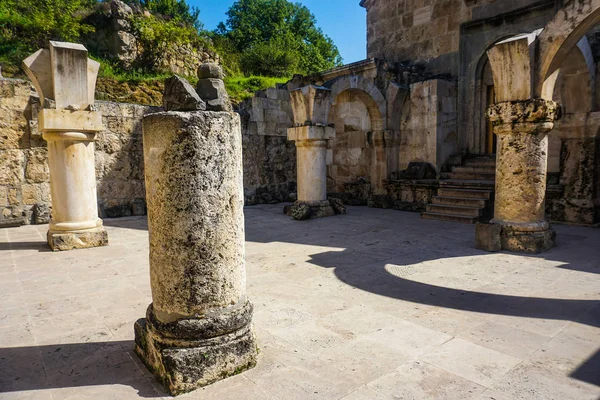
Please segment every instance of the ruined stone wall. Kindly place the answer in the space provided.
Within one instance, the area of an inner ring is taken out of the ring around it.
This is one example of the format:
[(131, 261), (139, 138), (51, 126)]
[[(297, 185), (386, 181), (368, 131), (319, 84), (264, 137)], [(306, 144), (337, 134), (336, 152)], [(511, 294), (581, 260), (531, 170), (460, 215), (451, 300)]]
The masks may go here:
[[(38, 98), (29, 82), (20, 80), (0, 79), (0, 226), (48, 222), (49, 216), (50, 193), (46, 143), (37, 128), (37, 114), (40, 107)], [(287, 127), (291, 126), (291, 109), (288, 90), (272, 88), (262, 93), (239, 111), (244, 122), (243, 137), (244, 186), (247, 204), (272, 203), (295, 200), (296, 184), (296, 159), (294, 143), (287, 140)], [(99, 211), (101, 218), (146, 214), (141, 122), (143, 115), (159, 110), (159, 108), (132, 104), (98, 101), (95, 106), (103, 115), (104, 131), (98, 133), (96, 139), (96, 169)]]
[[(39, 100), (29, 82), (9, 79), (0, 79), (0, 226), (48, 222), (49, 215), (50, 193), (46, 143), (37, 127), (37, 116), (40, 107)], [(145, 214), (145, 200), (143, 160), (142, 150), (141, 119), (144, 114), (153, 111), (151, 107), (127, 104), (104, 102), (97, 102), (96, 106), (103, 115), (104, 130), (97, 135), (96, 148), (96, 169), (98, 192), (99, 211), (102, 217), (113, 217)]]
[(288, 90), (283, 88), (270, 88), (264, 91), (257, 92), (254, 97), (240, 105), (240, 113), (242, 117), (244, 184), (245, 197), (247, 205), (288, 201), (296, 201), (296, 152), (294, 142), (287, 140), (287, 130), (292, 124), (292, 112)]

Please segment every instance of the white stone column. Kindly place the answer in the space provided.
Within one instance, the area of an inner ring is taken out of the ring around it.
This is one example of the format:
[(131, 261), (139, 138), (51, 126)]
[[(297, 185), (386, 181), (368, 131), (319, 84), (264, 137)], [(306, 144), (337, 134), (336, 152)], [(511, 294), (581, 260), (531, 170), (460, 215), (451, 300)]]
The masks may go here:
[(58, 42), (50, 42), (50, 50), (40, 50), (24, 60), (24, 67), (34, 84), (44, 106), (39, 115), (39, 125), (44, 138), (48, 144), (48, 157), (52, 205), (52, 217), (48, 233), (48, 243), (53, 250), (69, 250), (77, 248), (104, 246), (108, 244), (108, 236), (98, 215), (95, 170), (94, 142), (96, 133), (103, 129), (101, 113), (93, 110), (95, 84), (99, 64), (87, 58), (87, 51), (83, 45)]
[(299, 220), (311, 218), (334, 216), (335, 212), (327, 198), (327, 141), (335, 138), (335, 128), (327, 124), (328, 117), (331, 106), (330, 99), (330, 89), (310, 85), (291, 92), (292, 107), (294, 114), (294, 120), (295, 126), (288, 129), (288, 140), (295, 141), (297, 158), (297, 189), (298, 197), (296, 202), (289, 212), (294, 218)]
[(335, 138), (335, 131), (333, 127), (313, 126), (303, 126), (288, 129), (288, 140), (295, 141), (297, 158), (297, 185), (298, 201), (303, 202), (319, 202), (327, 200), (327, 189), (326, 185), (327, 173), (326, 161), (327, 145), (327, 140)]

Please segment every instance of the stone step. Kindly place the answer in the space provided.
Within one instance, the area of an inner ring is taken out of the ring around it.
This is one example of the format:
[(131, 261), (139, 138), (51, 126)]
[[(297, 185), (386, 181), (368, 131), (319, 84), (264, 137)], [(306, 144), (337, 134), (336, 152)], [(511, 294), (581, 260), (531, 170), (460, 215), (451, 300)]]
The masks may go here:
[(446, 179), (444, 180), (440, 180), (439, 183), (440, 187), (462, 188), (467, 189), (478, 189), (494, 191), (495, 187), (495, 180), (468, 180)]
[(491, 197), (491, 191), (481, 190), (468, 189), (447, 187), (440, 187), (438, 190), (438, 196), (443, 197), (451, 197), (464, 198), (485, 200), (489, 200)]
[(484, 208), (486, 204), (486, 199), (471, 198), (465, 197), (443, 196), (434, 196), (432, 200), (433, 205), (434, 204), (463, 206), (467, 207)]
[(463, 180), (494, 180), (495, 178), (495, 174), (470, 173), (466, 173), (461, 172), (457, 173), (448, 173), (446, 174), (448, 179)]
[(420, 216), (424, 219), (445, 221), (462, 223), (469, 224), (475, 224), (480, 219), (477, 217), (472, 217), (448, 214), (429, 212), (423, 212)]
[(453, 167), (452, 170), (453, 173), (457, 173), (478, 174), (484, 174), (495, 175), (496, 169), (495, 171), (495, 166), (459, 166), (457, 167)]
[(480, 217), (482, 214), (482, 209), (477, 207), (470, 207), (453, 205), (431, 204), (426, 205), (426, 211), (429, 212), (443, 214), (464, 216), (473, 217)]
[(495, 169), (496, 161), (495, 157), (482, 157), (480, 158), (469, 158), (464, 161), (464, 165), (469, 167), (473, 166), (494, 167)]

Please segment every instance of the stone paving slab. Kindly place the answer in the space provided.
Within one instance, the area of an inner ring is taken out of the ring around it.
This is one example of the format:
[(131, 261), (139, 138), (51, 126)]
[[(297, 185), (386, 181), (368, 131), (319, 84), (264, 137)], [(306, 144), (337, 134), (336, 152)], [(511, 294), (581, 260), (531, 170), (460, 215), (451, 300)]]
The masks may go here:
[[(418, 214), (350, 206), (346, 216), (297, 222), (281, 214), (281, 205), (246, 207), (248, 292), (255, 305), (254, 323), (260, 347), (259, 362), (255, 369), (180, 397), (187, 399), (251, 400), (304, 399), (384, 400), (401, 399), (552, 400), (598, 400), (600, 393), (600, 229), (557, 225), (558, 247), (536, 257), (503, 252), (487, 253), (474, 249), (474, 227), (438, 221), (423, 221)], [(105, 220), (110, 239), (109, 247), (58, 253), (50, 252), (44, 242), (47, 225), (0, 229), (0, 399), (160, 399), (169, 397), (133, 353), (133, 322), (144, 315), (151, 298), (148, 271), (148, 235), (145, 217)]]

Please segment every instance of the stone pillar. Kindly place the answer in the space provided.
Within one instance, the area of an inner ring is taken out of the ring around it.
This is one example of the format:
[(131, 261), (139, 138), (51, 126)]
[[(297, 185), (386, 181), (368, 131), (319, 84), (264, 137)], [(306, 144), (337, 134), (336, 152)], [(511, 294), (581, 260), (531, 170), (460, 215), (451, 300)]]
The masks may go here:
[(545, 207), (546, 185), (548, 138), (547, 134), (553, 129), (559, 105), (551, 101), (540, 99), (534, 99), (527, 101), (497, 103), (489, 108), (488, 115), (494, 126), (494, 132), (498, 137), (498, 153), (496, 171), (496, 185), (494, 217), (493, 222), (502, 226), (501, 237), (502, 248), (507, 250), (538, 253), (553, 247), (555, 235), (545, 218)]
[(93, 110), (95, 85), (99, 64), (87, 58), (87, 51), (83, 45), (50, 41), (50, 50), (40, 50), (24, 60), (24, 68), (34, 84), (44, 106), (39, 115), (39, 125), (44, 138), (48, 143), (48, 157), (52, 205), (52, 216), (47, 237), (49, 245), (55, 251), (108, 245), (108, 236), (98, 215), (96, 188), (94, 143), (96, 132), (103, 130), (101, 113)]
[(143, 140), (150, 243), (150, 272), (153, 303), (148, 307), (145, 319), (138, 320), (135, 325), (136, 352), (172, 395), (191, 391), (255, 366), (257, 349), (251, 324), (252, 305), (246, 296), (246, 281), (244, 256), (245, 244), (244, 226), (241, 128), (239, 115), (231, 112), (190, 111), (186, 112), (167, 111), (145, 116), (143, 120)]
[(494, 133), (498, 136), (494, 223), (501, 226), (500, 237), (502, 249), (523, 252), (539, 253), (554, 246), (555, 234), (545, 219), (545, 207), (548, 142), (547, 134), (551, 131), (558, 116), (558, 105), (550, 100), (532, 98), (533, 88), (532, 75), (535, 44), (537, 33), (525, 36), (521, 35), (500, 43), (488, 51), (488, 55), (494, 78), (497, 103), (488, 108), (488, 117), (493, 124)]
[(327, 141), (335, 138), (335, 128), (327, 124), (330, 106), (330, 89), (311, 85), (291, 92), (291, 99), (295, 126), (288, 129), (288, 140), (296, 141), (297, 165), (297, 176), (298, 196), (297, 200), (288, 213), (298, 220), (321, 217), (334, 216), (335, 212), (327, 198)]

